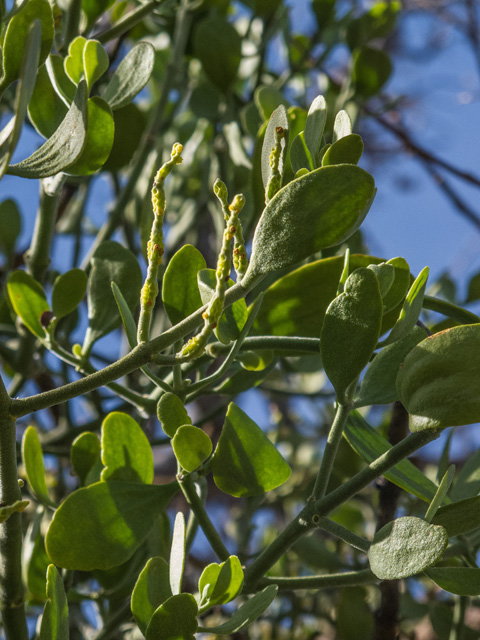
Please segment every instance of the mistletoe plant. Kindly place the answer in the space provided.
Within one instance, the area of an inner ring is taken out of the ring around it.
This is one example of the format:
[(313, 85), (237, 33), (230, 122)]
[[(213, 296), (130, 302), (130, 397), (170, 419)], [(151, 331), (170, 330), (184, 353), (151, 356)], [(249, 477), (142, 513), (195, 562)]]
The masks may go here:
[[(3, 73), (0, 86), (14, 114), (1, 133), (0, 165), (4, 174), (41, 181), (40, 205), (24, 268), (13, 268), (19, 215), (13, 200), (3, 201), (0, 211), (7, 278), (1, 306), (1, 356), (10, 387), (0, 384), (0, 603), (6, 640), (66, 640), (70, 638), (171, 640), (230, 635), (260, 627), (256, 620), (280, 621), (289, 601), (300, 632), (305, 631), (305, 592), (328, 593), (336, 605), (338, 638), (369, 637), (373, 620), (364, 598), (380, 583), (408, 578), (459, 597), (443, 628), (462, 630), (466, 596), (480, 596), (480, 572), (473, 555), (480, 545), (480, 502), (475, 453), (456, 478), (445, 448), (437, 484), (406, 458), (449, 428), (479, 422), (480, 318), (462, 307), (425, 295), (429, 268), (414, 277), (404, 258), (383, 259), (349, 251), (376, 194), (374, 178), (358, 165), (364, 147), (347, 110), (334, 108), (341, 98), (317, 96), (308, 109), (288, 105), (278, 88), (261, 86), (243, 110), (243, 131), (235, 119), (222, 123), (235, 169), (212, 146), (206, 118), (181, 126), (183, 100), (191, 99), (193, 109), (217, 112), (216, 96), (224, 93), (223, 109), (235, 113), (234, 92), (241, 55), (239, 34), (225, 16), (226, 4), (214, 10), (182, 4), (172, 15), (170, 7), (143, 22), (158, 4), (149, 2), (121, 15), (127, 5), (71, 1), (66, 11), (43, 0), (28, 0), (3, 16)], [(299, 439), (264, 432), (235, 398), (253, 386), (273, 395), (291, 385), (294, 393), (306, 393), (302, 378), (320, 382), (331, 418), (325, 441), (317, 435), (310, 464), (302, 466)], [(343, 97), (351, 113), (386, 82), (387, 55), (366, 45), (391, 27), (396, 3), (387, 3), (349, 24), (354, 92)], [(344, 517), (349, 506), (358, 514), (358, 496), (382, 476), (405, 492), (405, 514), (371, 530), (362, 519)], [(80, 267), (87, 195), (99, 169), (111, 174), (117, 198)], [(388, 439), (366, 421), (368, 407), (393, 404), (408, 411), (410, 432)], [(255, 514), (269, 505), (283, 506), (285, 525), (269, 539), (251, 541)], [(76, 236), (73, 269), (54, 273), (49, 262), (55, 230)], [(189, 55), (202, 64), (190, 96), (171, 98), (179, 63)], [(26, 116), (45, 142), (27, 159), (11, 163)], [(133, 100), (156, 72), (165, 84), (147, 119)], [(225, 535), (206, 492), (222, 495), (238, 525), (234, 538)], [(147, 40), (134, 44), (111, 73), (109, 61), (121, 52), (102, 46), (135, 29)], [(209, 248), (203, 250), (197, 208), (217, 231), (216, 268), (208, 268)], [(163, 22), (172, 29), (173, 54), (166, 62), (147, 37)], [(196, 535), (200, 528), (216, 562), (191, 564)], [(320, 36), (326, 23), (339, 26), (331, 2), (315, 2)], [(139, 122), (143, 136), (124, 183), (119, 171), (130, 162), (129, 135)], [(443, 313), (447, 328), (432, 331), (419, 319), (423, 309)], [(254, 8), (266, 30), (281, 3), (259, 3)], [(113, 342), (98, 342), (113, 331), (125, 335), (125, 353), (112, 360)], [(349, 589), (363, 606), (354, 621), (356, 637), (348, 628)], [(177, 471), (162, 473), (157, 452), (169, 450)], [(26, 381), (43, 379), (57, 382), (31, 396)], [(158, 138), (172, 149), (164, 164), (153, 143)], [(100, 32), (96, 25), (107, 8), (113, 25)], [(215, 45), (226, 55), (221, 70), (211, 51)], [(147, 437), (156, 416), (164, 434)], [(246, 140), (252, 129), (256, 138), (251, 161)], [(110, 236), (121, 227), (129, 248)], [(55, 422), (48, 429), (42, 411), (48, 409)], [(109, 355), (102, 364), (101, 344), (109, 344)], [(194, 17), (201, 19), (189, 41)]]

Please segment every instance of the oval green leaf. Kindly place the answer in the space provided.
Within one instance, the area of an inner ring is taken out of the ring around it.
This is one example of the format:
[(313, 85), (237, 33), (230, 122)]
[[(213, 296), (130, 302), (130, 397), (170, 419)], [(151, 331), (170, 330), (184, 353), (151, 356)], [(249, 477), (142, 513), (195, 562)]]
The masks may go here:
[(325, 166), (341, 164), (352, 164), (356, 165), (360, 159), (363, 152), (364, 147), (362, 138), (357, 134), (349, 134), (338, 140), (328, 148), (322, 159), (322, 166)]
[(169, 437), (173, 438), (180, 427), (184, 425), (191, 425), (192, 422), (185, 408), (183, 403), (178, 396), (172, 393), (164, 393), (160, 399), (157, 406), (157, 415), (164, 431)]
[(145, 634), (146, 640), (194, 640), (194, 635), (198, 627), (197, 619), (198, 607), (194, 597), (190, 594), (185, 593), (172, 596), (154, 612)]
[(320, 339), (320, 350), (325, 371), (335, 390), (338, 400), (342, 402), (348, 387), (356, 379), (367, 364), (377, 344), (382, 322), (383, 305), (377, 278), (370, 269), (359, 268), (350, 275), (345, 284), (345, 291), (333, 300), (327, 309)]
[(186, 551), (186, 535), (185, 520), (182, 512), (177, 512), (175, 519), (174, 528), (172, 536), (172, 540), (169, 565), (169, 579), (171, 590), (173, 595), (179, 594), (181, 590)]
[(104, 98), (109, 104), (112, 110), (116, 110), (129, 104), (133, 99), (146, 85), (152, 73), (155, 56), (155, 49), (150, 43), (144, 42), (140, 42), (134, 46), (120, 63), (114, 73), (105, 91)]
[(168, 264), (163, 278), (162, 297), (165, 309), (171, 322), (175, 325), (194, 312), (203, 305), (197, 282), (197, 273), (201, 270), (206, 268), (206, 262), (201, 252), (191, 245), (187, 244), (177, 251)]
[(57, 319), (59, 319), (71, 313), (80, 303), (84, 297), (87, 285), (87, 275), (83, 270), (75, 268), (57, 277), (54, 283), (52, 294), (52, 311)]
[(308, 149), (313, 160), (315, 168), (319, 166), (318, 158), (318, 154), (322, 146), (322, 142), (323, 134), (327, 117), (327, 105), (324, 97), (320, 95), (314, 99), (309, 108), (305, 125), (304, 137), (306, 146)]
[(179, 427), (174, 436), (172, 441), (172, 445), (176, 458), (183, 469), (188, 472), (192, 472), (205, 462), (211, 454), (213, 447), (211, 439), (203, 430), (191, 425), (184, 425)]
[(132, 593), (131, 602), (131, 609), (136, 622), (142, 633), (145, 635), (148, 625), (156, 609), (168, 599), (172, 596), (169, 579), (169, 566), (163, 557), (154, 557), (149, 559), (144, 568), (139, 575)]
[(84, 432), (77, 437), (72, 443), (70, 453), (70, 459), (74, 471), (79, 478), (81, 486), (89, 485), (88, 476), (100, 460), (101, 452), (100, 440), (96, 434), (91, 432)]
[(476, 568), (456, 567), (438, 567), (425, 570), (426, 575), (432, 580), (441, 588), (451, 593), (463, 596), (476, 596), (480, 595), (480, 569)]
[(474, 496), (439, 508), (431, 523), (443, 526), (447, 531), (450, 537), (452, 537), (466, 533), (480, 527), (480, 496)]
[(375, 188), (373, 178), (363, 170), (353, 165), (339, 165), (318, 169), (291, 182), (277, 193), (267, 205), (257, 226), (254, 236), (250, 263), (242, 283), (247, 287), (259, 277), (276, 270), (293, 265), (322, 249), (341, 243), (353, 234), (365, 217), (375, 195)]
[(62, 579), (54, 565), (48, 565), (47, 576), (47, 584), (46, 588), (47, 600), (45, 605), (40, 628), (39, 640), (68, 640), (69, 636), (69, 627), (68, 604)]
[(31, 121), (37, 132), (45, 138), (52, 136), (64, 118), (67, 112), (67, 108), (65, 104), (58, 96), (51, 82), (46, 66), (42, 65), (38, 70), (34, 90), (28, 108), (28, 114)]
[(214, 454), (212, 468), (215, 483), (219, 489), (232, 496), (239, 497), (260, 495), (281, 485), (289, 478), (292, 470), (274, 446), (254, 421), (250, 418), (234, 403), (230, 403), (227, 412), (221, 435)]
[(356, 93), (365, 98), (368, 98), (378, 93), (390, 77), (392, 70), (392, 66), (389, 56), (382, 50), (366, 47), (354, 52), (353, 57), (353, 61), (352, 78)]
[(156, 519), (165, 508), (178, 489), (177, 482), (164, 485), (150, 485), (120, 481), (101, 481), (71, 493), (57, 510), (51, 523), (46, 538), (46, 551), (52, 562), (63, 568), (90, 571), (94, 569), (109, 569), (127, 561), (147, 537)]
[(23, 271), (14, 271), (8, 276), (7, 283), (7, 288), (10, 300), (14, 310), (28, 329), (36, 336), (43, 339), (45, 336), (45, 332), (41, 324), (41, 317), (44, 312), (51, 310), (45, 296), (42, 286), (29, 274)]
[(64, 69), (71, 82), (77, 85), (83, 77), (85, 79), (85, 73), (83, 59), (83, 52), (87, 41), (85, 37), (81, 36), (78, 36), (70, 42), (68, 50), (68, 54), (64, 61)]
[(407, 516), (397, 519), (387, 524), (376, 533), (368, 552), (368, 558), (372, 572), (381, 580), (387, 580), (405, 578), (420, 573), (437, 562), (443, 554), (448, 544), (448, 533), (443, 527), (430, 524), (419, 518)]
[(230, 556), (226, 561), (220, 564), (214, 563), (207, 566), (203, 571), (199, 580), (198, 586), (201, 599), (200, 606), (204, 608), (225, 604), (233, 600), (240, 592), (243, 586), (244, 576), (240, 561), (237, 556)]
[(480, 377), (480, 360), (478, 356), (480, 345), (480, 323), (455, 327), (433, 335), (419, 343), (406, 357), (397, 377), (397, 387), (400, 398), (410, 415), (410, 427), (413, 432), (431, 428), (437, 429), (474, 423), (480, 421), (480, 397), (478, 393), (478, 381)]
[(88, 175), (100, 169), (109, 157), (113, 145), (114, 135), (114, 123), (112, 111), (107, 102), (101, 98), (97, 97), (93, 97), (88, 100), (88, 123), (85, 144), (81, 154), (73, 164), (68, 167), (67, 173), (71, 175)]
[(22, 456), (25, 468), (26, 477), (29, 484), (30, 488), (41, 503), (50, 506), (55, 506), (49, 497), (46, 484), (43, 454), (37, 431), (34, 426), (29, 426), (25, 431), (22, 441)]
[(241, 58), (241, 38), (234, 27), (218, 15), (210, 15), (197, 25), (194, 34), (194, 54), (201, 62), (205, 73), (214, 84), (224, 92), (228, 91), (236, 78)]
[(87, 40), (87, 41), (83, 50), (83, 65), (88, 88), (90, 90), (97, 80), (105, 73), (109, 66), (109, 58), (107, 52), (99, 41), (95, 40)]
[(127, 414), (119, 412), (111, 412), (102, 423), (101, 435), (102, 461), (105, 466), (101, 477), (102, 481), (108, 479), (118, 481), (138, 482), (149, 484), (153, 481), (154, 473), (154, 465), (152, 449), (144, 432), (135, 420)]

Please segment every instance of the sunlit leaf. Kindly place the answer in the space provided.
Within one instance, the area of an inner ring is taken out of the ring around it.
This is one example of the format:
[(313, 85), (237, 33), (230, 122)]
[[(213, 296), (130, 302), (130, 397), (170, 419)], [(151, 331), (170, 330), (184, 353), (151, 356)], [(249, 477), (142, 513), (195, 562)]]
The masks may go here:
[(23, 271), (15, 271), (9, 274), (7, 281), (7, 289), (11, 303), (15, 311), (27, 328), (35, 335), (41, 338), (45, 338), (45, 332), (41, 323), (42, 314), (50, 309), (42, 287), (31, 275)]
[(161, 396), (157, 406), (157, 415), (164, 431), (169, 437), (173, 438), (178, 429), (184, 425), (191, 425), (192, 422), (185, 408), (183, 403), (178, 396), (172, 393), (166, 393)]
[(197, 273), (201, 270), (206, 268), (206, 262), (202, 254), (194, 246), (186, 244), (170, 259), (164, 275), (162, 290), (162, 299), (167, 313), (172, 324), (176, 324), (188, 316), (203, 305), (197, 282)]
[(152, 617), (145, 633), (146, 640), (194, 640), (194, 635), (198, 627), (197, 619), (198, 607), (194, 597), (190, 594), (185, 593), (174, 595), (159, 607), (157, 608)]
[(198, 468), (211, 454), (213, 447), (210, 437), (201, 429), (190, 425), (183, 425), (177, 429), (172, 441), (172, 446), (176, 457), (182, 468), (189, 472), (191, 472)]

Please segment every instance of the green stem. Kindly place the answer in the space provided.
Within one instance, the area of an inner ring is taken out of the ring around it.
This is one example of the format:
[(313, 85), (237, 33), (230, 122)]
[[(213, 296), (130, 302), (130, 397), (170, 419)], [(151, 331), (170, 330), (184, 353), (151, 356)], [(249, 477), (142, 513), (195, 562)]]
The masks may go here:
[(480, 317), (475, 314), (456, 305), (446, 301), (430, 296), (425, 296), (423, 302), (423, 308), (440, 313), (457, 321), (463, 324), (473, 324), (480, 323)]
[(317, 500), (325, 495), (336, 455), (342, 437), (343, 431), (352, 408), (351, 404), (338, 404), (334, 420), (329, 433), (325, 447), (321, 463), (310, 500), (311, 501)]
[[(265, 350), (309, 352), (318, 355), (319, 351), (320, 340), (316, 338), (288, 337), (282, 336), (253, 336), (245, 339), (242, 345), (241, 350), (253, 351), (258, 350)], [(208, 351), (213, 357), (226, 354), (230, 351), (230, 346), (219, 342), (215, 342), (208, 345)]]
[(465, 613), (468, 601), (468, 596), (455, 596), (455, 604), (452, 625), (449, 636), (449, 640), (464, 640), (465, 636)]
[[(116, 362), (79, 380), (67, 384), (61, 387), (26, 398), (12, 400), (11, 407), (12, 415), (18, 417), (62, 403), (106, 385), (138, 369), (152, 361), (153, 357), (193, 331), (200, 324), (204, 306), (187, 318), (151, 341), (137, 346), (128, 354)], [(248, 291), (244, 288), (243, 284), (237, 284), (228, 290), (226, 296), (226, 305), (231, 304), (246, 295)], [(255, 281), (251, 283), (252, 289), (256, 282)]]
[(151, 1), (141, 5), (117, 21), (115, 25), (98, 33), (93, 37), (103, 44), (125, 33), (143, 20), (143, 18), (150, 14), (160, 4), (159, 0), (151, 0)]
[(315, 518), (315, 521), (317, 527), (329, 533), (345, 542), (354, 548), (365, 553), (367, 552), (370, 546), (370, 542), (364, 538), (353, 533), (345, 527), (325, 517)]
[(368, 569), (363, 570), (332, 574), (301, 577), (297, 578), (279, 577), (271, 577), (265, 578), (261, 581), (260, 586), (265, 587), (271, 584), (277, 584), (281, 590), (290, 590), (313, 589), (349, 587), (367, 584), (373, 584), (378, 582), (378, 578)]
[[(196, 514), (192, 509), (190, 513), (186, 528), (186, 540), (185, 544), (186, 550), (187, 555), (194, 541), (196, 534), (198, 530), (199, 522)], [(198, 491), (199, 498), (204, 505), (206, 498), (206, 494), (207, 484), (205, 478), (202, 478), (197, 484), (194, 488)]]
[(229, 558), (230, 554), (228, 550), (225, 546), (209, 517), (206, 511), (202, 501), (197, 493), (192, 479), (190, 475), (186, 475), (177, 477), (181, 489), (190, 507), (195, 514), (199, 524), (203, 531), (212, 548), (222, 562)]
[[(2, 615), (2, 620), (7, 640), (28, 640), (28, 633), (25, 614), (23, 589), (21, 571), (22, 532), (21, 519), (21, 514), (16, 512), (0, 525), (0, 608)], [(11, 401), (0, 377), (0, 506), (6, 506), (14, 503), (22, 498), (18, 482), (15, 421), (10, 415), (9, 410)]]
[(245, 579), (249, 588), (253, 588), (257, 582), (296, 541), (316, 526), (322, 516), (326, 515), (339, 505), (347, 501), (392, 467), (429, 442), (437, 438), (440, 434), (440, 430), (426, 430), (419, 432), (413, 433), (383, 454), (364, 469), (326, 496), (314, 502), (310, 502), (300, 513), (252, 563), (246, 570)]
[(80, 33), (80, 22), (81, 16), (82, 0), (70, 0), (67, 13), (63, 44), (62, 49), (67, 50), (70, 44)]

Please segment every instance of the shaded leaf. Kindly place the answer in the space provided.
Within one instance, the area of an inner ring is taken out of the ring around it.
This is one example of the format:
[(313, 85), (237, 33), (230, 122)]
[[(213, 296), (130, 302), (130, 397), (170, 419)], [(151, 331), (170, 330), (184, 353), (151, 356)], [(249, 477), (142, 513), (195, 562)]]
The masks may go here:
[(368, 98), (377, 94), (390, 77), (392, 70), (392, 66), (389, 56), (382, 50), (366, 47), (354, 52), (353, 59), (352, 79), (357, 95)]
[(46, 538), (46, 549), (50, 558), (57, 566), (84, 571), (90, 571), (94, 569), (108, 569), (126, 562), (147, 537), (156, 519), (164, 509), (178, 489), (177, 482), (163, 485), (150, 485), (110, 480), (95, 483), (70, 494), (57, 510), (51, 523)]
[(448, 534), (444, 528), (430, 524), (419, 518), (408, 516), (397, 519), (381, 528), (375, 535), (368, 552), (368, 558), (372, 572), (382, 580), (406, 578), (421, 572), (438, 561), (443, 554), (448, 544)]
[(219, 634), (233, 634), (248, 626), (262, 614), (274, 600), (278, 590), (278, 585), (269, 585), (264, 589), (257, 593), (238, 609), (228, 621), (218, 626), (206, 628), (200, 627), (198, 631)]
[(42, 65), (37, 72), (35, 87), (30, 101), (28, 107), (28, 114), (31, 121), (37, 132), (45, 138), (51, 137), (62, 121), (66, 114), (68, 109), (64, 102), (59, 98), (51, 82), (46, 66)]
[(154, 612), (145, 634), (146, 640), (194, 640), (194, 635), (198, 628), (198, 624), (196, 618), (198, 611), (198, 607), (194, 597), (186, 593), (172, 596)]
[(112, 110), (116, 110), (129, 104), (133, 99), (146, 85), (152, 73), (154, 64), (155, 50), (151, 43), (145, 42), (140, 42), (134, 46), (120, 63), (114, 73), (105, 91), (104, 98), (110, 106)]
[(355, 270), (345, 283), (345, 291), (333, 300), (327, 309), (320, 339), (320, 349), (325, 371), (335, 389), (338, 398), (341, 402), (349, 386), (357, 378), (368, 363), (377, 343), (381, 327), (383, 306), (377, 278), (371, 270), (362, 268)]
[(22, 549), (22, 577), (27, 590), (27, 596), (29, 599), (33, 597), (36, 601), (44, 602), (46, 598), (46, 579), (47, 569), (50, 562), (45, 550), (44, 538), (41, 531), (41, 526), (43, 518), (43, 509), (37, 511), (25, 534)]
[(35, 427), (29, 426), (25, 431), (22, 441), (22, 456), (25, 468), (26, 477), (29, 485), (32, 491), (41, 503), (48, 505), (55, 505), (49, 498), (46, 484), (44, 463), (43, 460), (43, 454), (39, 438)]
[(448, 592), (464, 596), (476, 596), (480, 595), (480, 569), (476, 568), (454, 567), (432, 567), (425, 571), (426, 575), (432, 580), (441, 588)]
[(460, 326), (448, 329), (429, 337), (421, 342), (406, 356), (397, 378), (397, 387), (400, 398), (410, 415), (410, 427), (413, 432), (431, 428), (435, 429), (474, 423), (480, 421), (480, 398), (478, 392), (478, 381), (480, 377), (480, 360), (477, 355), (480, 344), (480, 324)]
[(289, 152), (289, 156), (292, 170), (295, 174), (302, 169), (306, 169), (309, 171), (313, 169), (312, 158), (306, 146), (304, 136), (304, 132), (300, 132), (293, 140)]
[(16, 241), (21, 231), (21, 227), (22, 223), (20, 213), (17, 205), (14, 200), (9, 198), (0, 202), (0, 248), (8, 258), (14, 250)]
[(163, 557), (154, 557), (149, 559), (144, 568), (139, 575), (132, 593), (131, 602), (131, 609), (138, 626), (144, 635), (151, 619), (156, 609), (163, 603), (172, 596), (169, 580), (169, 566)]
[(357, 134), (349, 134), (338, 140), (328, 148), (322, 159), (322, 166), (334, 165), (346, 163), (349, 164), (357, 164), (361, 157), (364, 147), (362, 138)]
[(114, 135), (114, 122), (112, 112), (110, 106), (102, 98), (96, 97), (88, 99), (88, 125), (85, 143), (83, 150), (81, 154), (74, 163), (67, 168), (66, 172), (71, 175), (88, 175), (100, 169), (109, 157), (113, 145)]
[(153, 481), (154, 473), (154, 466), (152, 449), (144, 432), (135, 420), (127, 414), (119, 412), (111, 412), (102, 422), (101, 453), (102, 461), (105, 466), (101, 476), (102, 481), (108, 479), (118, 481), (139, 482), (149, 484)]
[(434, 497), (431, 502), (424, 517), (426, 522), (432, 522), (433, 519), (437, 511), (444, 501), (451, 485), (455, 472), (455, 465), (450, 465), (443, 477), (436, 492)]
[(290, 467), (255, 422), (233, 403), (229, 404), (221, 435), (214, 454), (212, 468), (215, 483), (219, 489), (230, 495), (238, 497), (259, 495), (275, 488), (286, 482), (291, 473)]
[(199, 290), (197, 280), (197, 273), (206, 268), (206, 262), (202, 254), (194, 246), (186, 244), (170, 259), (164, 275), (162, 289), (162, 299), (169, 318), (173, 325), (178, 323), (201, 307), (203, 303)]
[(40, 321), (42, 314), (50, 309), (49, 305), (46, 299), (42, 286), (29, 274), (23, 271), (15, 271), (9, 274), (7, 281), (7, 288), (10, 300), (14, 310), (28, 329), (35, 335), (40, 338), (45, 338), (45, 332)]
[(54, 283), (52, 294), (52, 311), (57, 319), (59, 319), (69, 314), (77, 307), (84, 297), (87, 285), (87, 275), (83, 270), (75, 268), (57, 277)]
[(309, 151), (315, 167), (319, 167), (318, 156), (319, 152), (322, 146), (322, 139), (327, 116), (327, 105), (324, 97), (320, 95), (315, 98), (311, 104), (308, 113), (305, 125), (304, 137), (306, 146)]
[(70, 458), (73, 469), (79, 478), (81, 486), (89, 485), (88, 476), (92, 470), (100, 460), (101, 452), (100, 440), (96, 434), (91, 432), (84, 432), (77, 437), (72, 443), (70, 453)]
[(129, 344), (132, 349), (137, 345), (137, 327), (131, 311), (122, 293), (116, 283), (112, 282), (111, 284), (112, 290), (122, 321), (124, 327), (126, 331), (127, 337)]
[(452, 500), (456, 501), (475, 496), (480, 492), (480, 449), (471, 454), (459, 471), (450, 493)]
[(47, 601), (45, 605), (40, 628), (39, 640), (68, 640), (69, 634), (68, 603), (63, 584), (63, 581), (54, 565), (48, 565), (46, 587)]
[(402, 337), (408, 334), (415, 325), (419, 318), (422, 307), (426, 285), (429, 273), (429, 268), (425, 267), (417, 277), (411, 286), (408, 292), (399, 316), (391, 332), (387, 338), (383, 343), (385, 345), (390, 344)]
[(212, 82), (224, 92), (228, 91), (236, 78), (241, 58), (241, 38), (233, 26), (218, 15), (211, 15), (197, 24), (194, 33), (194, 55), (199, 58), (206, 74)]
[(475, 496), (441, 507), (436, 513), (431, 523), (443, 526), (447, 531), (449, 536), (452, 537), (466, 533), (480, 527), (480, 496)]
[(275, 110), (281, 105), (285, 106), (288, 110), (290, 104), (281, 91), (270, 85), (263, 85), (256, 88), (254, 95), (254, 101), (258, 111), (263, 120), (267, 121)]

